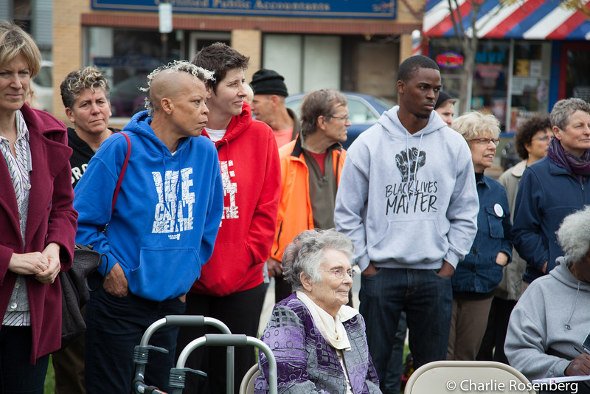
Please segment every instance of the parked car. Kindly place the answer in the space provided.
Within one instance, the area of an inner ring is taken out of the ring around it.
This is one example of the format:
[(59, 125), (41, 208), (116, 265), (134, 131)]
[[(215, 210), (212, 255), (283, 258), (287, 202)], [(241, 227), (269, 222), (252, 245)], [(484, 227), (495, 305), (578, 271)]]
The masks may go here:
[[(346, 149), (357, 138), (359, 134), (363, 132), (377, 121), (383, 112), (391, 108), (393, 104), (387, 102), (382, 99), (369, 95), (351, 92), (342, 92), (347, 96), (348, 104), (349, 117), (352, 124), (347, 130), (348, 139), (343, 145)], [(300, 116), (300, 109), (305, 93), (288, 96), (285, 101), (287, 107), (293, 110)]]
[(53, 100), (54, 92), (52, 78), (53, 61), (42, 60), (39, 73), (32, 79), (31, 84), (32, 94), (31, 105), (35, 108), (44, 110), (48, 112), (53, 112)]
[(146, 94), (139, 89), (147, 85), (147, 74), (137, 74), (114, 84), (111, 89), (110, 96), (112, 114), (116, 117), (130, 117), (138, 111), (144, 109), (144, 101)]

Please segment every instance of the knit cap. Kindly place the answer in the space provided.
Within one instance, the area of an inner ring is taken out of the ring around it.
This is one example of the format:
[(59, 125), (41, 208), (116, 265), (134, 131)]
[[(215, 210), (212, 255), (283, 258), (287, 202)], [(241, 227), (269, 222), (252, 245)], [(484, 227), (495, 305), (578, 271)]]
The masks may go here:
[(285, 83), (284, 82), (284, 77), (273, 70), (261, 69), (254, 73), (250, 84), (255, 94), (272, 94), (287, 97), (288, 95), (288, 91)]

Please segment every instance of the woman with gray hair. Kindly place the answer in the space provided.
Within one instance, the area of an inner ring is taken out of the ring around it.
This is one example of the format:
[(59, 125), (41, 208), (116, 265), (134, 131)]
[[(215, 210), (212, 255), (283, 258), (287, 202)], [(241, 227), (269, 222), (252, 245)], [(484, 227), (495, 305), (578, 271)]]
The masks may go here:
[(523, 278), (525, 282), (530, 283), (537, 278), (550, 272), (555, 266), (556, 258), (564, 253), (558, 244), (555, 233), (564, 217), (590, 203), (590, 104), (580, 98), (569, 98), (557, 102), (551, 111), (550, 120), (554, 137), (550, 144), (547, 157), (536, 162), (527, 168), (522, 177), (517, 195), (513, 223), (514, 246), (520, 256), (528, 262)]
[[(346, 305), (352, 285), (353, 271), (351, 267), (353, 248), (351, 241), (344, 235), (331, 230), (308, 230), (300, 233), (286, 249), (283, 256), (284, 276), (291, 285), (295, 293), (275, 305), (269, 322), (261, 338), (272, 349), (277, 361), (279, 393), (380, 393), (378, 379), (368, 349), (363, 318), (356, 310)], [(255, 385), (255, 393), (268, 392), (268, 361), (262, 352), (259, 359), (260, 374)]]
[(484, 175), (484, 170), (492, 166), (499, 140), (499, 121), (492, 115), (485, 115), (478, 112), (470, 112), (459, 117), (453, 121), (452, 127), (464, 137), (470, 149), (475, 175), (479, 204), (477, 223), (477, 233), (470, 251), (463, 261), (459, 262), (452, 278), (453, 300), (447, 358), (451, 360), (475, 360), (485, 333), (494, 290), (502, 280), (503, 268), (511, 259), (512, 245), (509, 239), (511, 228), (508, 202), (505, 189), (496, 181)]
[(511, 314), (505, 346), (505, 352), (510, 364), (530, 379), (550, 377), (590, 375), (590, 356), (586, 348), (589, 332), (590, 310), (588, 306), (590, 302), (590, 206), (566, 217), (557, 232), (558, 243), (566, 255), (557, 259), (556, 266), (549, 274), (533, 282), (524, 293)]

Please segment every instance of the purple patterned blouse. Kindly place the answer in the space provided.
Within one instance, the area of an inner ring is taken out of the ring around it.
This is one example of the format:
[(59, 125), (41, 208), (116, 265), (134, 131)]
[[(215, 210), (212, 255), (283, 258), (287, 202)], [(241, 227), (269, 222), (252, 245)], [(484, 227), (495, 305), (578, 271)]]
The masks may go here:
[[(310, 313), (303, 303), (293, 294), (275, 305), (269, 322), (261, 338), (272, 350), (277, 361), (279, 393), (300, 393), (304, 394), (315, 393), (346, 393), (347, 388), (346, 379), (337, 352), (323, 337), (314, 324)], [(344, 363), (348, 372), (353, 394), (370, 393), (380, 393), (378, 378), (369, 353), (365, 332), (365, 324), (362, 315), (358, 314), (353, 318), (343, 322), (352, 348), (343, 351)], [(268, 374), (268, 363), (264, 354), (260, 352), (259, 367), (262, 373), (255, 382), (255, 393), (268, 393), (268, 384), (266, 378)]]

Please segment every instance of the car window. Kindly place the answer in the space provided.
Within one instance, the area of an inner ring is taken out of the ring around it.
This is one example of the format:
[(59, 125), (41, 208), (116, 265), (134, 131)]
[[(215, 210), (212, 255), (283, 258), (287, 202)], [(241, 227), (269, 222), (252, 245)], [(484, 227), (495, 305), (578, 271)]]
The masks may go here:
[(379, 119), (379, 114), (376, 114), (374, 110), (368, 106), (365, 102), (354, 98), (348, 97), (348, 104), (349, 116), (351, 123), (355, 124), (360, 123), (369, 123), (374, 122)]
[(44, 87), (52, 87), (52, 70), (51, 66), (42, 66), (37, 76), (35, 76), (34, 80), (37, 85)]

